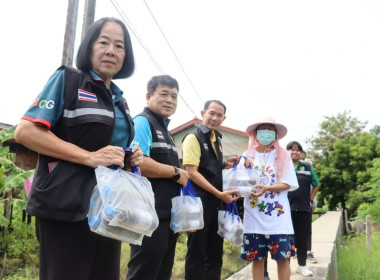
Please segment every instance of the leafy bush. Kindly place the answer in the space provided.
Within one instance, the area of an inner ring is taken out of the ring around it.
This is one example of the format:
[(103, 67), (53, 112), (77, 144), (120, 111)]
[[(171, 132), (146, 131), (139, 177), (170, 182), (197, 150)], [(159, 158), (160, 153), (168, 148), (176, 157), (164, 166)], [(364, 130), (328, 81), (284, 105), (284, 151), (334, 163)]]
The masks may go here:
[[(20, 222), (15, 214), (12, 218), (12, 213), (17, 213), (21, 214), (25, 208), (27, 199), (23, 183), (26, 180), (34, 173), (35, 170), (25, 171), (15, 165), (16, 155), (10, 152), (8, 145), (4, 147), (0, 146), (0, 209), (4, 209), (4, 212), (0, 213), (0, 225), (1, 229), (0, 244), (0, 255), (2, 258), (0, 269), (0, 279), (5, 275), (10, 275), (16, 273), (15, 269), (22, 267), (30, 263), (35, 263), (36, 242), (30, 242), (34, 235), (33, 227)], [(0, 131), (0, 144), (13, 137), (16, 125), (8, 129)]]
[(370, 206), (368, 210), (368, 214), (369, 214), (371, 218), (371, 222), (375, 223), (379, 223), (380, 221), (380, 200), (378, 199), (372, 204)]
[[(34, 228), (34, 222), (28, 224), (22, 221), (22, 210), (15, 203), (13, 210), (13, 216), (9, 234), (4, 237), (0, 236), (0, 244), (8, 243), (7, 251), (6, 272), (4, 279), (14, 280), (19, 279), (38, 279), (38, 243), (36, 239)], [(4, 247), (1, 251), (2, 257), (4, 253)], [(2, 263), (0, 267), (2, 271)], [(22, 277), (20, 278), (13, 278), (15, 277)]]

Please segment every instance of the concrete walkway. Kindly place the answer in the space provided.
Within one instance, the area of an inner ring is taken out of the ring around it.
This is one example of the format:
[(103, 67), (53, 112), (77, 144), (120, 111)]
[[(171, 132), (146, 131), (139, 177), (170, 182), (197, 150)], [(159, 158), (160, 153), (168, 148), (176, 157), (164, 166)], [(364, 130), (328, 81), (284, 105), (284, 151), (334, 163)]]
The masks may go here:
[[(341, 240), (343, 233), (343, 227), (342, 212), (338, 211), (332, 211), (325, 214), (312, 223), (312, 249), (315, 258), (317, 258), (319, 262), (315, 264), (307, 263), (307, 266), (314, 272), (314, 276), (310, 277), (306, 277), (296, 273), (296, 269), (298, 265), (296, 258), (292, 258), (290, 263), (291, 267), (291, 280), (299, 280), (303, 279), (312, 280), (325, 280), (330, 278), (330, 280), (337, 280), (337, 267), (336, 244), (341, 242)], [(249, 264), (240, 271), (226, 279), (228, 280), (252, 280), (251, 264)], [(275, 260), (268, 259), (268, 272), (271, 280), (278, 280), (277, 273), (277, 266)]]

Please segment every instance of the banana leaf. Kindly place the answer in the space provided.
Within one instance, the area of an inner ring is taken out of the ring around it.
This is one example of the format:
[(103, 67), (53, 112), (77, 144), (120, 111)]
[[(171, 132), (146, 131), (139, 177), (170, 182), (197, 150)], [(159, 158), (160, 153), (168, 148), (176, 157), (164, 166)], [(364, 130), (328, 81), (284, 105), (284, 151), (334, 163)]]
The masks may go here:
[(10, 139), (14, 136), (15, 128), (16, 130), (16, 125), (14, 126), (10, 127), (12, 128), (5, 129), (1, 131), (0, 132), (0, 142), (2, 143), (8, 140), (9, 139)]
[(11, 175), (5, 178), (4, 181), (4, 191), (6, 192), (16, 188), (23, 184), (23, 182), (27, 179), (33, 174), (35, 170), (30, 170), (15, 175)]

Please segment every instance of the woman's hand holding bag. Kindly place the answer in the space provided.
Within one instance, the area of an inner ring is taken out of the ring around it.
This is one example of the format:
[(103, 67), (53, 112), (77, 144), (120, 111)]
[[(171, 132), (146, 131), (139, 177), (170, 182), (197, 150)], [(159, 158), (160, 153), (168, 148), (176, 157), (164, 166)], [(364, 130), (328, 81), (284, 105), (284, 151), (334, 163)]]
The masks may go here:
[(148, 179), (142, 176), (138, 167), (133, 167), (131, 172), (125, 171), (119, 168), (115, 170), (100, 165), (95, 171), (97, 185), (94, 189), (90, 201), (89, 216), (89, 221), (90, 229), (95, 232), (109, 237), (134, 244), (140, 244), (143, 236), (151, 236), (153, 232), (158, 226), (159, 220), (155, 210), (155, 205), (154, 194), (150, 183)]
[(104, 209), (104, 205), (98, 186), (96, 185), (93, 191), (91, 196), (88, 217), (88, 223), (91, 230), (92, 231), (100, 235), (110, 238), (137, 245), (141, 245), (144, 234), (137, 233), (120, 227), (111, 226), (107, 220), (103, 218), (102, 214)]

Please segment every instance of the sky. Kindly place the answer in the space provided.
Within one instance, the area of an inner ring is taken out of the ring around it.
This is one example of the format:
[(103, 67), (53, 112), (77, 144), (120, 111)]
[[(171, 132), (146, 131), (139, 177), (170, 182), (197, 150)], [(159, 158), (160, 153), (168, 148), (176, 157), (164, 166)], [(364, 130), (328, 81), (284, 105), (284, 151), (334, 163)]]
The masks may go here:
[[(214, 0), (112, 0), (97, 0), (95, 20), (105, 16), (112, 16), (125, 20), (131, 35), (136, 65), (135, 74), (127, 79), (113, 81), (123, 90), (133, 116), (141, 112), (145, 104), (146, 84), (153, 75), (168, 74), (177, 79), (180, 87), (177, 112), (171, 117), (170, 130), (196, 117), (200, 118), (204, 102), (211, 99), (219, 99), (227, 106), (225, 126), (243, 131), (251, 124), (266, 116), (271, 116), (288, 128), (288, 135), (279, 142), (284, 147), (289, 141), (296, 140), (307, 147), (306, 138), (315, 137), (322, 120), (350, 110), (350, 115), (368, 123), (367, 130), (380, 123), (378, 116), (380, 100), (380, 1), (363, 0), (359, 1), (342, 0), (298, 1)], [(35, 0), (3, 1), (0, 5), (0, 51), (2, 59), (1, 76), (0, 123), (16, 124), (43, 88), (48, 79), (61, 64), (68, 1)], [(84, 6), (85, 0), (80, 0), (79, 5), (75, 54), (80, 41)]]

